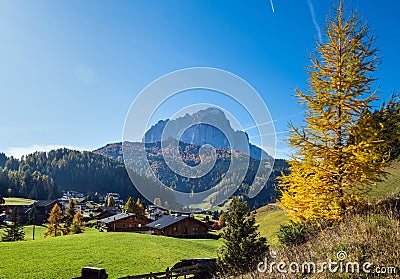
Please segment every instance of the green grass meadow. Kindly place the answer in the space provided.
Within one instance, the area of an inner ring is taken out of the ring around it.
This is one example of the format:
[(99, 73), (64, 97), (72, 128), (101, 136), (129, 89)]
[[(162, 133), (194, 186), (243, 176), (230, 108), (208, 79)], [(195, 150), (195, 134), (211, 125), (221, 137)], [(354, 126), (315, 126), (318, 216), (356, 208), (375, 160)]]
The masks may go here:
[(5, 202), (5, 205), (11, 205), (9, 206), (18, 205), (30, 205), (34, 203), (35, 202), (34, 200), (21, 198), (12, 197), (10, 198), (4, 198)]
[[(44, 233), (47, 229), (47, 227), (43, 226), (35, 226), (35, 240), (44, 239)], [(31, 225), (29, 226), (25, 226), (24, 228), (25, 236), (25, 240), (28, 241), (33, 240), (33, 226)], [(1, 229), (0, 231), (0, 235), (1, 233), (5, 229)]]
[[(35, 241), (32, 240), (32, 226), (25, 227), (26, 241), (8, 243), (0, 242), (1, 259), (0, 264), (0, 279), (39, 278), (70, 278), (79, 276), (83, 266), (91, 266), (105, 268), (111, 279), (131, 275), (153, 272), (162, 271), (184, 258), (205, 257), (216, 257), (218, 247), (222, 246), (222, 240), (204, 239), (182, 239), (132, 233), (110, 233), (100, 232), (94, 229), (87, 229), (83, 234), (44, 239), (43, 234), (46, 229), (44, 226), (36, 226)], [(273, 204), (258, 209), (256, 219), (261, 235), (266, 237), (272, 248), (278, 245), (277, 233), (281, 224), (288, 223), (288, 217), (280, 208)], [(371, 191), (369, 198), (373, 201), (393, 192), (400, 191), (400, 163), (396, 163), (388, 169), (389, 176)], [(6, 203), (28, 203), (28, 200), (18, 199), (9, 199)], [(0, 229), (1, 235), (5, 229)]]
[(369, 199), (373, 201), (377, 200), (387, 195), (388, 194), (393, 193), (400, 192), (400, 162), (396, 162), (387, 168), (388, 175), (387, 176), (382, 182), (377, 183), (377, 185), (373, 187), (369, 194)]
[(256, 221), (259, 226), (259, 231), (262, 236), (266, 237), (268, 244), (272, 245), (272, 247), (278, 243), (277, 233), (278, 233), (281, 224), (286, 224), (289, 220), (286, 213), (274, 204), (270, 204), (272, 205), (267, 205), (258, 209), (257, 208)]
[(27, 241), (4, 243), (0, 243), (1, 258), (0, 265), (0, 279), (39, 278), (70, 278), (79, 276), (83, 266), (91, 266), (105, 268), (111, 279), (131, 275), (153, 272), (162, 271), (184, 258), (203, 257), (216, 257), (216, 250), (222, 244), (221, 240), (203, 239), (181, 239), (133, 233), (111, 233), (99, 232), (93, 229), (88, 229), (84, 234), (45, 238), (37, 236), (32, 242), (28, 227), (26, 231)]

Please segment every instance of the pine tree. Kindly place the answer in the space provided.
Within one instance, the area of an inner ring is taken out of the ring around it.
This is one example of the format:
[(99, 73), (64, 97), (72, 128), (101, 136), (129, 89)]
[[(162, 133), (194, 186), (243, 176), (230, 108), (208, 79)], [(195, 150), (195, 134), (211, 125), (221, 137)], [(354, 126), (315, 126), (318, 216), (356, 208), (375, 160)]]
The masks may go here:
[(224, 227), (226, 222), (225, 217), (225, 213), (222, 212), (219, 217), (218, 221), (218, 225), (221, 229), (222, 228)]
[(2, 237), (2, 241), (7, 242), (24, 240), (25, 236), (24, 228), (23, 227), (20, 223), (18, 219), (18, 213), (16, 208), (12, 211), (11, 220), (11, 224), (6, 227), (4, 234)]
[(134, 213), (135, 211), (136, 205), (132, 197), (128, 197), (127, 202), (125, 204), (123, 209), (125, 213)]
[(382, 152), (383, 154), (387, 154), (390, 161), (398, 159), (400, 155), (400, 110), (399, 95), (393, 94), (387, 104), (383, 104), (380, 109), (375, 111), (367, 110), (362, 114), (358, 122), (355, 130), (355, 134), (352, 139), (354, 143), (359, 142), (365, 136), (358, 132), (358, 129), (365, 129), (365, 127), (369, 126), (371, 130), (379, 131), (378, 136), (381, 143), (375, 152)]
[(287, 210), (292, 220), (322, 223), (340, 219), (345, 211), (361, 202), (368, 191), (383, 176), (386, 163), (386, 157), (380, 146), (382, 142), (379, 138), (380, 131), (370, 125), (357, 126), (357, 122), (363, 112), (370, 109), (371, 102), (377, 99), (371, 88), (374, 79), (372, 75), (379, 61), (376, 50), (373, 46), (374, 39), (367, 26), (363, 24), (358, 16), (354, 13), (347, 17), (343, 2), (341, 0), (338, 6), (334, 8), (334, 15), (327, 20), (325, 42), (317, 42), (316, 55), (310, 58), (312, 65), (308, 67), (310, 89), (307, 94), (297, 89), (297, 96), (306, 109), (305, 125), (300, 128), (292, 126), (289, 141), (290, 146), (296, 151), (290, 162), (290, 174), (281, 176), (282, 195), (280, 202), (281, 207)]
[(75, 199), (71, 198), (68, 203), (66, 208), (64, 225), (63, 232), (65, 234), (70, 234), (71, 226), (73, 222), (74, 216), (76, 215), (77, 211), (77, 204)]
[(135, 203), (134, 199), (132, 197), (128, 197), (127, 201), (125, 204), (123, 209), (125, 213), (134, 213), (139, 216), (143, 216), (145, 215), (145, 211), (144, 207), (141, 203), (139, 197)]
[(134, 213), (139, 216), (144, 216), (145, 214), (145, 210), (143, 205), (140, 201), (140, 198), (138, 198), (135, 205), (135, 209)]
[(260, 233), (257, 231), (258, 225), (255, 224), (255, 214), (249, 212), (249, 208), (246, 202), (241, 202), (238, 197), (234, 197), (231, 206), (231, 210), (225, 214), (226, 222), (226, 226), (222, 234), (222, 238), (224, 239), (224, 243), (218, 255), (218, 264), (222, 269), (224, 273), (237, 275), (256, 270), (257, 264), (262, 261), (267, 254), (269, 247), (264, 237), (260, 237)]
[(53, 207), (50, 213), (50, 215), (48, 219), (49, 224), (47, 230), (44, 234), (45, 237), (49, 236), (53, 236), (57, 237), (62, 235), (62, 231), (61, 220), (63, 217), (62, 211), (59, 205), (56, 203)]
[(70, 233), (75, 234), (83, 233), (84, 231), (84, 227), (85, 227), (82, 221), (82, 214), (78, 211), (74, 216), (72, 224), (71, 223)]
[(113, 197), (114, 196), (108, 196), (106, 203), (106, 206), (109, 207), (114, 207), (115, 205), (115, 201)]

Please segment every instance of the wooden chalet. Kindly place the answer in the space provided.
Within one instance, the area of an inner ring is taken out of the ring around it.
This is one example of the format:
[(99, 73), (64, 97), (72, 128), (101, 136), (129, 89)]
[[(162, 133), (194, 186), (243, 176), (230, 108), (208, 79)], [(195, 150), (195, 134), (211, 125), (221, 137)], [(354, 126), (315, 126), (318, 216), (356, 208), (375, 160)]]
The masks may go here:
[(11, 220), (11, 216), (14, 211), (17, 211), (18, 221), (25, 225), (32, 225), (30, 224), (41, 225), (47, 222), (48, 217), (51, 210), (55, 204), (61, 204), (56, 200), (39, 200), (35, 201), (28, 205), (3, 205), (0, 207), (0, 211), (3, 215), (3, 219), (7, 220)]
[(41, 225), (44, 223), (46, 223), (51, 211), (53, 207), (57, 204), (62, 208), (60, 202), (57, 200), (37, 200), (39, 201), (35, 201), (33, 205), (26, 211), (27, 216), (29, 216), (28, 223), (29, 224)]
[(141, 232), (148, 231), (148, 228), (146, 226), (150, 221), (149, 219), (143, 216), (139, 216), (133, 213), (122, 213), (105, 218), (98, 220), (98, 223), (101, 227), (103, 231), (110, 232)]
[(208, 225), (188, 215), (183, 215), (173, 214), (163, 216), (157, 220), (146, 225), (154, 234), (169, 236), (178, 237), (200, 237), (205, 236), (208, 232)]
[(11, 221), (13, 212), (16, 212), (18, 222), (25, 225), (28, 221), (30, 216), (26, 213), (30, 210), (30, 205), (3, 205), (0, 211), (1, 211), (3, 217), (4, 221)]
[(110, 217), (121, 213), (121, 210), (115, 209), (105, 208), (105, 209), (94, 216), (94, 218), (99, 220), (104, 219), (108, 217)]

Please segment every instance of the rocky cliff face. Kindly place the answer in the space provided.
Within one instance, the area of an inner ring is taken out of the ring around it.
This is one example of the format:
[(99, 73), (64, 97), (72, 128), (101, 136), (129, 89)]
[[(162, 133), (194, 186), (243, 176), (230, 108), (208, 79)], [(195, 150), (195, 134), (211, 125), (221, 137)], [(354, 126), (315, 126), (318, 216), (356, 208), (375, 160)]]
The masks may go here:
[(258, 147), (250, 144), (247, 133), (233, 130), (228, 119), (222, 111), (216, 108), (209, 108), (199, 111), (191, 115), (187, 114), (174, 120), (161, 120), (147, 131), (144, 137), (143, 141), (147, 143), (155, 142), (171, 138), (178, 140), (182, 142), (199, 146), (208, 144), (216, 148), (222, 148), (238, 150), (246, 153), (256, 159), (265, 159), (270, 157), (267, 153)]

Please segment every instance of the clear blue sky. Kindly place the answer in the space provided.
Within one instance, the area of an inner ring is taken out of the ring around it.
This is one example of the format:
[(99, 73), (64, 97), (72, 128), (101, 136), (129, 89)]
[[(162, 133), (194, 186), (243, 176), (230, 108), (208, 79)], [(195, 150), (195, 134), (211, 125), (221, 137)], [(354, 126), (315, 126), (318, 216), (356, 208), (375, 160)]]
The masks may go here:
[[(121, 141), (125, 116), (136, 95), (151, 81), (174, 70), (199, 66), (220, 68), (238, 75), (248, 81), (263, 97), (275, 122), (278, 140), (284, 138), (288, 122), (301, 123), (303, 111), (294, 98), (294, 88), (306, 88), (307, 75), (304, 68), (310, 63), (306, 58), (314, 48), (319, 28), (323, 29), (324, 22), (331, 6), (337, 1), (303, 0), (273, 0), (274, 13), (269, 0), (239, 1), (151, 1), (147, 0), (117, 1), (49, 1), (33, 1), (3, 0), (0, 5), (0, 93), (1, 99), (0, 120), (0, 152), (17, 155), (62, 146), (81, 149), (93, 150), (107, 143)], [(400, 57), (397, 51), (400, 45), (400, 18), (398, 14), (400, 2), (386, 0), (376, 1), (352, 0), (350, 6), (358, 9), (362, 16), (367, 19), (378, 37), (377, 44), (384, 59), (376, 75), (380, 86), (379, 97), (387, 100), (392, 89), (400, 89), (399, 74)], [(278, 158), (288, 153), (286, 145), (280, 141), (277, 146)]]

